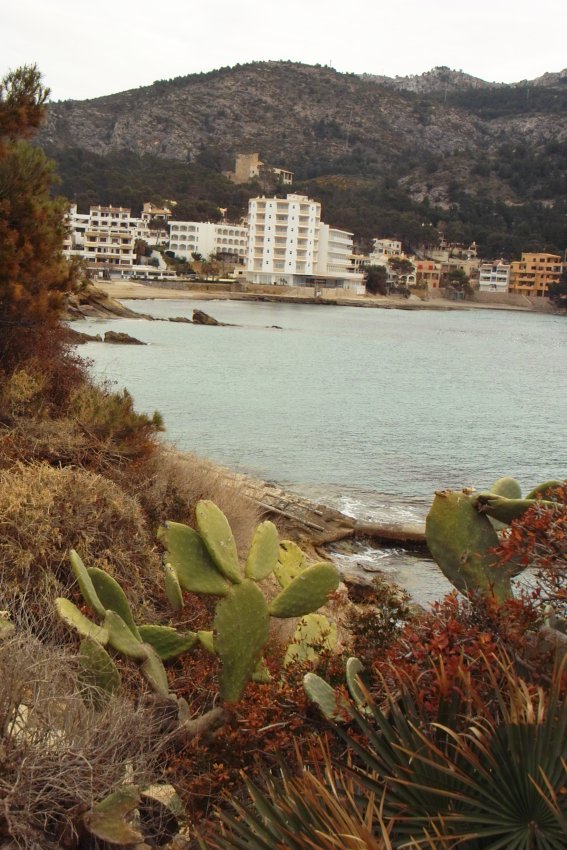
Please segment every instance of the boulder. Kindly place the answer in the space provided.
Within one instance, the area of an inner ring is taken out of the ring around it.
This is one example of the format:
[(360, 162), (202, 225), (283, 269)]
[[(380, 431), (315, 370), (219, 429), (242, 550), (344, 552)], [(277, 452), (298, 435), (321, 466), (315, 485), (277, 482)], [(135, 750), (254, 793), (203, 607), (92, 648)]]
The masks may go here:
[(196, 309), (193, 312), (193, 323), (196, 324), (203, 325), (218, 326), (222, 324), (203, 311)]
[(147, 343), (141, 341), (125, 333), (112, 331), (107, 331), (104, 335), (104, 342), (107, 343), (119, 344), (136, 345), (146, 345)]

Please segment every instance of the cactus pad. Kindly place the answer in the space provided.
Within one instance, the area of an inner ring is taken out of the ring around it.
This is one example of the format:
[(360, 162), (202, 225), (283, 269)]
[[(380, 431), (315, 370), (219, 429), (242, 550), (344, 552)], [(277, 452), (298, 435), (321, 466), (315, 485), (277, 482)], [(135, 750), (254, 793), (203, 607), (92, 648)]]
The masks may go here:
[(565, 482), (557, 480), (549, 480), (538, 485), (526, 495), (525, 499), (548, 499), (553, 497), (556, 489), (565, 486)]
[(356, 706), (361, 713), (366, 714), (371, 714), (364, 691), (358, 681), (358, 677), (365, 671), (362, 662), (356, 657), (349, 657), (346, 664), (346, 681), (349, 692)]
[(300, 620), (284, 657), (284, 668), (293, 663), (315, 662), (322, 651), (331, 651), (337, 643), (337, 628), (335, 623), (330, 622), (325, 615), (312, 613), (307, 615)]
[(233, 583), (240, 583), (242, 579), (237, 550), (235, 541), (227, 519), (223, 512), (210, 500), (200, 500), (197, 504), (195, 513), (197, 526), (209, 554), (223, 576)]
[(545, 508), (554, 508), (556, 503), (544, 500), (511, 499), (489, 493), (474, 494), (473, 503), (477, 510), (502, 523), (509, 524), (520, 517), (528, 510), (536, 504)]
[(216, 654), (214, 644), (214, 635), (212, 630), (199, 630), (197, 634), (199, 642), (204, 649), (208, 652), (212, 654)]
[(139, 628), (140, 635), (143, 642), (152, 646), (162, 660), (167, 660), (178, 656), (194, 647), (198, 640), (197, 634), (193, 632), (183, 633), (179, 632), (174, 628), (158, 625), (144, 625)]
[(278, 532), (273, 522), (267, 521), (258, 525), (255, 532), (245, 568), (245, 577), (258, 581), (262, 581), (273, 572), (278, 562), (279, 546)]
[(307, 564), (307, 560), (305, 554), (297, 544), (289, 540), (285, 540), (280, 543), (279, 549), (278, 562), (274, 569), (274, 572), (281, 587), (284, 588), (306, 568)]
[(146, 659), (148, 655), (147, 647), (137, 638), (133, 634), (124, 620), (115, 611), (107, 610), (104, 622), (104, 628), (107, 629), (109, 636), (108, 642), (116, 651), (128, 657), (140, 662)]
[(136, 625), (126, 596), (121, 587), (115, 579), (103, 570), (96, 568), (89, 568), (87, 572), (92, 582), (98, 597), (105, 609), (104, 616), (108, 610), (113, 611), (121, 617), (137, 640), (141, 639)]
[(183, 606), (183, 599), (180, 585), (176, 570), (170, 563), (164, 563), (164, 584), (166, 597), (174, 612), (178, 612), (182, 610)]
[(107, 644), (109, 640), (109, 631), (106, 627), (97, 625), (87, 618), (82, 613), (70, 600), (63, 598), (56, 598), (55, 603), (56, 609), (60, 618), (68, 625), (78, 631), (82, 636), (91, 638), (103, 646)]
[(113, 845), (124, 846), (138, 844), (143, 841), (143, 835), (130, 824), (126, 818), (134, 812), (140, 801), (139, 789), (135, 786), (122, 786), (119, 790), (110, 795), (94, 807), (92, 811), (84, 815), (83, 821), (87, 830), (98, 839)]
[(325, 603), (329, 595), (337, 589), (340, 578), (339, 571), (333, 564), (326, 562), (320, 562), (307, 567), (288, 584), (272, 601), (269, 608), (271, 616), (282, 618), (301, 616), (315, 611)]
[(246, 684), (251, 678), (255, 670), (268, 637), (269, 627), (269, 618), (268, 609), (262, 592), (252, 580), (245, 580), (240, 584), (234, 586), (229, 593), (217, 606), (214, 623), (214, 647), (222, 662), (220, 688), (221, 696), (227, 701), (235, 701), (239, 699)]
[(491, 550), (498, 545), (498, 537), (487, 517), (477, 511), (468, 495), (451, 491), (444, 491), (437, 493), (426, 519), (426, 539), (431, 554), (445, 575), (457, 589), (465, 593), (480, 590), (485, 593), (493, 593), (500, 602), (510, 597), (511, 593), (509, 576), (505, 569), (496, 567), (496, 559)]
[(342, 720), (349, 711), (348, 701), (332, 688), (326, 681), (316, 674), (309, 672), (303, 678), (303, 686), (309, 701), (315, 703), (325, 717), (329, 720)]
[(229, 588), (228, 583), (218, 570), (207, 549), (201, 537), (195, 530), (184, 524), (168, 521), (158, 532), (158, 538), (166, 545), (168, 562), (175, 568), (180, 585), (187, 591), (206, 594), (219, 595), (225, 595)]
[(150, 644), (142, 644), (146, 654), (146, 656), (141, 666), (142, 673), (150, 685), (153, 691), (162, 696), (168, 696), (169, 689), (166, 672), (162, 662), (159, 656)]
[(519, 499), (522, 497), (520, 484), (515, 478), (509, 477), (504, 477), (499, 479), (489, 488), (491, 493), (510, 499)]
[(86, 638), (81, 642), (78, 656), (79, 666), (79, 679), (82, 684), (89, 689), (88, 696), (92, 698), (96, 706), (101, 706), (112, 695), (119, 691), (121, 684), (120, 674), (111, 657), (101, 645), (91, 638)]
[(72, 570), (78, 582), (82, 594), (85, 601), (96, 615), (104, 619), (106, 607), (99, 598), (90, 576), (81, 558), (75, 550), (70, 550), (69, 555)]

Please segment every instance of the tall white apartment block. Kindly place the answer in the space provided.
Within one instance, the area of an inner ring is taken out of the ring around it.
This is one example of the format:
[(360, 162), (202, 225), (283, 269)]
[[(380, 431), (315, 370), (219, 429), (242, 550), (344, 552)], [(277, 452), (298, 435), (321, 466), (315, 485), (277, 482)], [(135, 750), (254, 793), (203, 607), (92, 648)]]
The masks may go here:
[(248, 239), (248, 226), (224, 223), (177, 221), (169, 221), (169, 249), (177, 257), (191, 261), (193, 252), (200, 254), (204, 259), (208, 259), (210, 255), (223, 254), (236, 257), (243, 261), (246, 255)]
[(319, 246), (318, 273), (327, 279), (327, 285), (348, 289), (359, 294), (364, 294), (365, 290), (363, 273), (355, 270), (353, 250), (353, 233), (333, 228), (321, 221), (319, 236)]
[(247, 279), (252, 283), (267, 284), (305, 285), (308, 277), (317, 274), (321, 204), (301, 195), (289, 193), (285, 199), (260, 197), (249, 200), (249, 230), (247, 264)]
[(484, 263), (480, 265), (479, 272), (479, 291), (489, 292), (506, 293), (508, 292), (510, 281), (510, 265), (501, 261), (497, 263)]

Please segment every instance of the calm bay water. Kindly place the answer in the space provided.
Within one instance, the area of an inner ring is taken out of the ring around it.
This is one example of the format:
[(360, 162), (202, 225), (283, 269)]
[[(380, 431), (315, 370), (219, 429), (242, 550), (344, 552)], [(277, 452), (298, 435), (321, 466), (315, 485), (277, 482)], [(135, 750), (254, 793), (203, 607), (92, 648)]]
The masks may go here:
[(335, 505), (361, 518), (386, 517), (410, 519), (423, 516), (436, 488), (471, 486), (482, 488), (503, 475), (515, 475), (525, 488), (550, 477), (567, 477), (567, 322), (563, 317), (491, 310), (442, 312), (390, 310), (228, 301), (146, 301), (125, 303), (133, 309), (159, 317), (190, 316), (195, 306), (236, 327), (213, 327), (135, 320), (86, 320), (73, 324), (78, 330), (101, 333), (110, 329), (129, 333), (150, 344), (144, 347), (86, 344), (80, 351), (93, 360), (93, 373), (131, 390), (139, 410), (161, 410), (167, 426), (166, 439), (182, 448)]

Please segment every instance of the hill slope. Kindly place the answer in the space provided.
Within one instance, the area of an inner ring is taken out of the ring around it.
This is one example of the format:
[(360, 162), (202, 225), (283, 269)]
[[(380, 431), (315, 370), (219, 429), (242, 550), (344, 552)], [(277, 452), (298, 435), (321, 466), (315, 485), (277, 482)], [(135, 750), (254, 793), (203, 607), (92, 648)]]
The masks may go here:
[[(441, 67), (418, 77), (390, 79), (339, 73), (329, 68), (286, 62), (264, 62), (158, 82), (151, 86), (87, 101), (70, 101), (53, 104), (39, 141), (59, 162), (66, 192), (84, 197), (79, 168), (75, 168), (73, 187), (68, 185), (68, 162), (79, 157), (92, 176), (96, 157), (113, 164), (116, 180), (90, 186), (90, 198), (100, 191), (99, 201), (110, 201), (119, 181), (127, 188), (123, 169), (115, 164), (126, 157), (135, 176), (135, 162), (161, 161), (161, 170), (178, 176), (167, 180), (168, 193), (149, 183), (147, 191), (177, 197), (191, 191), (181, 178), (180, 167), (190, 175), (196, 167), (216, 173), (209, 199), (219, 203), (216, 195), (230, 193), (219, 172), (232, 166), (237, 151), (259, 151), (265, 161), (292, 169), (315, 196), (322, 177), (327, 197), (332, 186), (338, 191), (395, 189), (400, 193), (394, 210), (424, 215), (423, 205), (439, 208), (429, 221), (463, 209), (463, 201), (480, 195), (492, 204), (510, 206), (541, 205), (550, 210), (567, 200), (567, 73), (549, 74), (530, 83), (492, 84)], [(363, 213), (357, 217), (345, 215), (337, 222), (365, 234)], [(534, 235), (550, 244), (567, 239), (567, 233), (549, 234), (544, 229)], [(206, 199), (208, 180), (202, 178), (196, 195)], [(461, 222), (471, 224), (470, 210)]]

